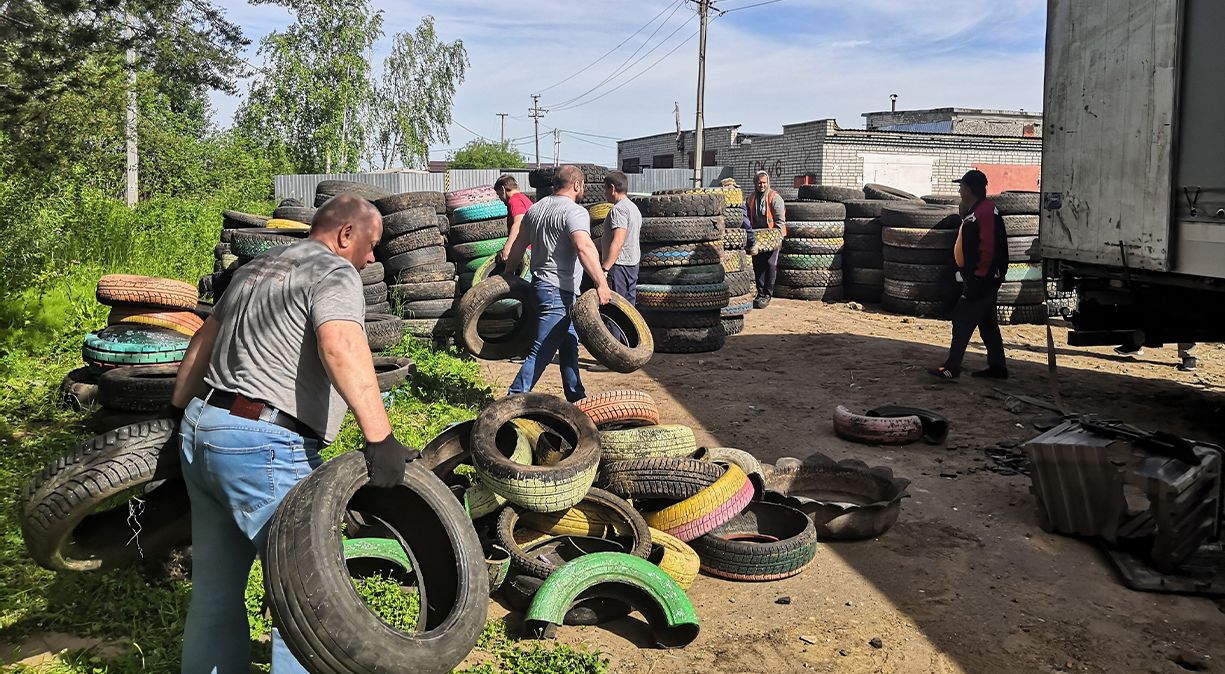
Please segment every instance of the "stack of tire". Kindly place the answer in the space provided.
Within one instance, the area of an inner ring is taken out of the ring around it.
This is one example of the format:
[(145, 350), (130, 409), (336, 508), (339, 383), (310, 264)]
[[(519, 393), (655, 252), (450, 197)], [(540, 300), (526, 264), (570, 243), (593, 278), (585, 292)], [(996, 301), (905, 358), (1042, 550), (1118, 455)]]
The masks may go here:
[(195, 311), (199, 293), (190, 284), (175, 280), (129, 275), (107, 275), (99, 279), (96, 290), (97, 301), (110, 307), (107, 328), (86, 335), (82, 352), (87, 367), (69, 373), (68, 378), (86, 384), (93, 378), (97, 385), (95, 403), (101, 408), (93, 418), (93, 427), (102, 432), (151, 418), (170, 404), (178, 368), (191, 338), (203, 324), (203, 320)]
[(232, 244), (235, 233), (245, 230), (265, 229), (270, 216), (252, 214), (230, 210), (222, 211), (222, 228), (219, 238), (219, 242), (214, 248), (214, 263), (213, 272), (200, 278), (197, 287), (201, 302), (208, 304), (215, 304), (224, 292), (234, 271), (239, 264), (238, 256), (234, 253)]
[[(453, 334), (453, 324), (443, 317), (455, 297), (456, 266), (447, 261), (443, 237), (440, 230), (439, 211), (446, 211), (443, 193), (426, 191), (387, 195), (373, 202), (383, 216), (383, 238), (375, 250), (389, 304), (379, 312), (401, 319), (400, 331), (413, 336), (440, 341)], [(377, 270), (363, 275), (363, 281), (374, 281), (379, 275)], [(386, 329), (394, 332), (389, 324)]]
[[(580, 205), (589, 206), (607, 201), (607, 192), (604, 184), (604, 180), (609, 171), (606, 167), (594, 165), (576, 165), (584, 174), (585, 190), (583, 196), (577, 201)], [(554, 183), (559, 167), (548, 167), (529, 171), (529, 185), (536, 189), (536, 202), (553, 193)]]
[(723, 212), (724, 224), (722, 263), (730, 297), (727, 306), (720, 311), (724, 333), (729, 337), (743, 331), (746, 316), (752, 311), (756, 292), (755, 279), (751, 261), (747, 253), (747, 232), (743, 226), (745, 211), (742, 192), (738, 189), (728, 189), (726, 205)]
[(840, 203), (825, 201), (795, 201), (786, 204), (787, 234), (782, 243), (774, 296), (789, 299), (834, 302), (843, 301), (843, 254), (846, 210)]
[[(723, 347), (727, 335), (721, 318), (721, 310), (728, 306), (731, 294), (724, 265), (724, 211), (727, 198), (721, 193), (699, 193), (695, 194), (668, 194), (637, 197), (633, 200), (643, 216), (640, 238), (641, 256), (636, 305), (649, 326), (654, 337), (655, 351), (662, 353), (693, 353), (717, 351)], [(746, 293), (741, 276), (733, 277), (738, 296)]]
[(1008, 242), (1009, 265), (997, 299), (997, 317), (1000, 323), (1005, 325), (1022, 324), (1044, 324), (1050, 312), (1047, 302), (1047, 283), (1043, 273), (1039, 240), (1039, 192), (1004, 192), (989, 197), (995, 204), (1004, 221)]
[(507, 242), (506, 205), (498, 197), (492, 186), (480, 186), (446, 193), (446, 204), (450, 217), (450, 228), (448, 232), (448, 256), (457, 266), (460, 281), (459, 285), (461, 293), (472, 286), (477, 270), (501, 251)]
[(953, 250), (961, 221), (954, 207), (900, 202), (884, 204), (881, 210), (883, 266), (883, 308), (891, 312), (915, 316), (946, 317), (956, 302), (961, 286), (957, 281)]
[(360, 197), (372, 202), (392, 195), (390, 192), (373, 184), (359, 181), (341, 180), (323, 180), (316, 185), (314, 201), (313, 205), (317, 208), (323, 206), (330, 198), (343, 194), (349, 194)]

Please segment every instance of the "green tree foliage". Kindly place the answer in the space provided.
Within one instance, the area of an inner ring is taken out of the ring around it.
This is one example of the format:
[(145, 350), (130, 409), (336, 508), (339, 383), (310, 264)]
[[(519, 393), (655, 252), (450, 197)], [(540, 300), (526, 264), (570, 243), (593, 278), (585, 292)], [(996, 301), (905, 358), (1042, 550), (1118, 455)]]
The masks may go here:
[[(63, 132), (54, 128), (60, 107), (71, 104), (108, 82), (129, 46), (137, 53), (136, 67), (140, 72), (154, 74), (165, 87), (179, 113), (198, 103), (207, 87), (233, 93), (235, 79), (245, 68), (236, 51), (247, 43), (239, 27), (227, 21), (222, 11), (206, 0), (9, 0), (0, 5), (0, 129), (8, 145), (17, 148), (21, 161), (42, 166), (62, 160), (66, 152), (54, 142)], [(202, 111), (197, 105), (197, 122), (203, 122)]]
[(366, 0), (341, 0), (337, 2), (313, 2), (301, 1), (282, 3), (296, 11), (296, 21), (284, 31), (271, 33), (261, 40), (259, 52), (264, 59), (264, 67), (251, 85), (247, 101), (237, 113), (237, 127), (250, 137), (260, 139), (270, 151), (283, 153), (298, 172), (317, 173), (357, 171), (365, 150), (367, 133), (361, 114), (374, 93), (368, 54), (381, 34), (382, 13), (374, 11)]
[(524, 155), (507, 142), (497, 143), (480, 139), (475, 139), (448, 156), (449, 168), (456, 169), (480, 169), (523, 168), (527, 166)]
[(388, 168), (397, 160), (404, 166), (420, 167), (428, 164), (428, 145), (437, 142), (450, 142), (446, 128), (452, 119), (452, 101), (458, 87), (463, 81), (469, 62), (462, 40), (444, 44), (437, 37), (432, 16), (425, 16), (413, 34), (401, 33), (395, 35), (391, 52), (384, 62), (382, 78), (375, 88), (368, 115), (371, 135), (369, 165)]

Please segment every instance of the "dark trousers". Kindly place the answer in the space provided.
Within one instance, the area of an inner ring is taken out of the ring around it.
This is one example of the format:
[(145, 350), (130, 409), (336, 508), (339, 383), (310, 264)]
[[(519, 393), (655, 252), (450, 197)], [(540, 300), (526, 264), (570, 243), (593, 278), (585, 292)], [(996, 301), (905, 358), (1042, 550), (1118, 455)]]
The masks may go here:
[(992, 369), (1005, 369), (1006, 365), (1003, 342), (996, 313), (996, 306), (999, 284), (991, 282), (980, 282), (974, 290), (967, 286), (958, 300), (952, 316), (952, 339), (947, 360), (943, 366), (953, 373), (959, 373), (970, 339), (977, 328), (987, 350), (988, 364)]
[(639, 265), (630, 266), (614, 264), (607, 274), (607, 280), (611, 290), (627, 299), (633, 305), (636, 301), (636, 292), (638, 281)]
[(760, 253), (752, 257), (756, 280), (757, 293), (758, 297), (771, 297), (775, 287), (779, 257), (781, 248), (774, 250)]

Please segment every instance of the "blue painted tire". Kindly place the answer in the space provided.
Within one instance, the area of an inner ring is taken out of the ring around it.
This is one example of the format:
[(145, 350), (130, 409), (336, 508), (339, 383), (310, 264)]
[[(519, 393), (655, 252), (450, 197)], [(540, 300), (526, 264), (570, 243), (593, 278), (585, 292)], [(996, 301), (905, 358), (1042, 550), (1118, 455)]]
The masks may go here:
[(456, 225), (502, 217), (506, 217), (508, 213), (506, 204), (499, 200), (463, 206), (455, 209), (452, 214), (452, 224)]

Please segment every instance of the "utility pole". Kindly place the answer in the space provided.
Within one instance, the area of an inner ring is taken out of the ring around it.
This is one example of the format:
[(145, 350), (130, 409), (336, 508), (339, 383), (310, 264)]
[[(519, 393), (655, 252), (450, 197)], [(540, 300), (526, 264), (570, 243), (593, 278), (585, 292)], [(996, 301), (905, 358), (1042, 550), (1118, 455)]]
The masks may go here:
[(704, 119), (703, 115), (704, 99), (706, 47), (708, 16), (712, 0), (694, 0), (699, 3), (700, 24), (698, 74), (694, 155), (693, 165), (694, 173), (693, 179), (694, 187), (702, 187), (702, 170), (704, 146)]
[[(138, 200), (139, 170), (139, 161), (137, 141), (137, 121), (136, 60), (134, 48), (129, 44), (125, 53), (127, 89), (125, 131), (126, 175), (126, 203), (129, 208), (135, 207)], [(128, 25), (124, 30), (124, 38), (130, 42), (133, 38), (132, 17), (129, 13), (124, 16)]]
[(505, 134), (505, 119), (508, 115), (508, 113), (494, 113), (501, 118), (501, 127), (500, 142), (504, 144), (506, 143)]
[(561, 136), (560, 138), (561, 130), (556, 128), (554, 130), (554, 167), (559, 165), (560, 148)]
[(533, 118), (535, 127), (535, 144), (536, 168), (540, 168), (540, 138), (539, 121), (548, 110), (540, 109), (538, 103), (541, 94), (532, 94), (533, 106), (529, 111), (529, 117)]

